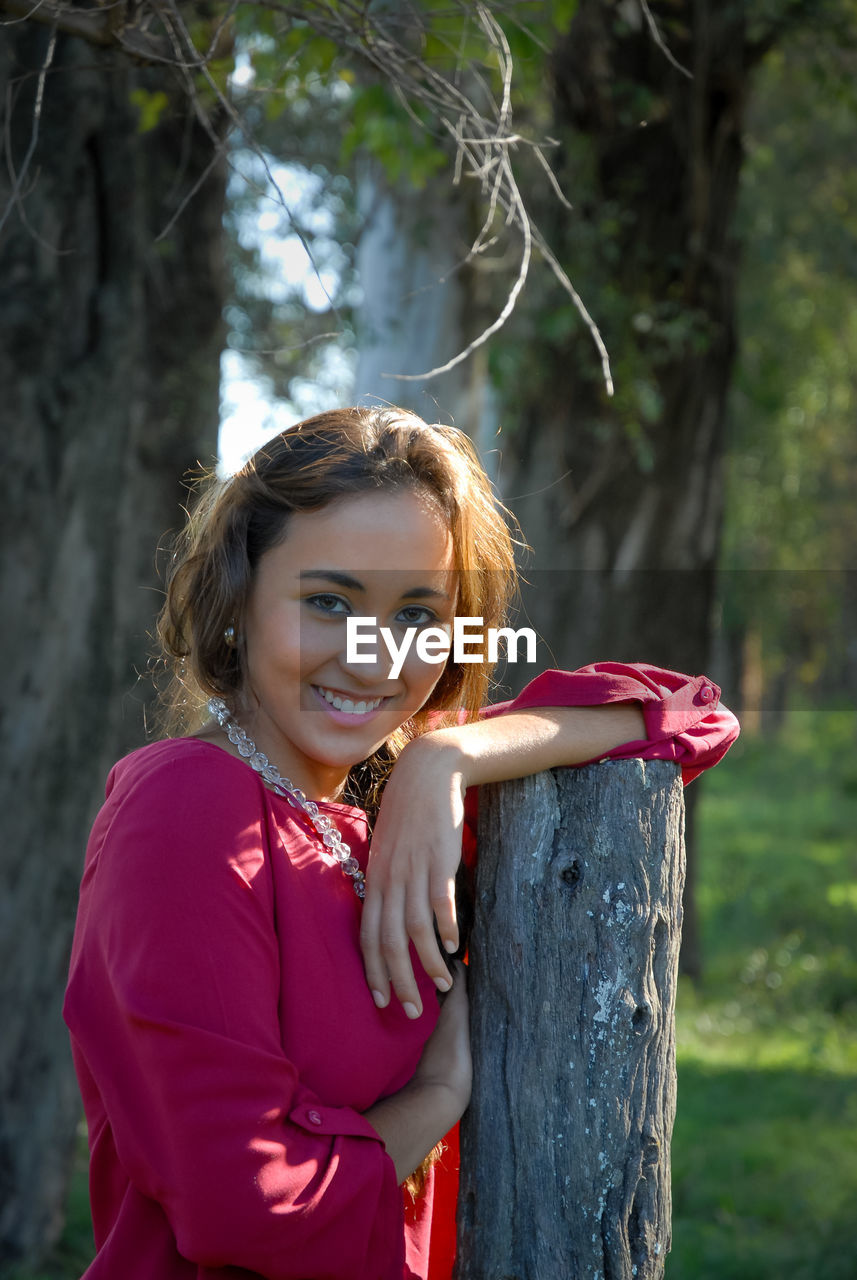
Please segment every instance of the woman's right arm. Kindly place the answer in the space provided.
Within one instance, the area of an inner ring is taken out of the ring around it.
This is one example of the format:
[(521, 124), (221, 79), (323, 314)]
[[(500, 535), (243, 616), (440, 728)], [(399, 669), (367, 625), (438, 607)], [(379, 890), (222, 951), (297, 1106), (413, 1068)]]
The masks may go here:
[(398, 1183), (403, 1182), (420, 1164), (424, 1158), (460, 1119), (469, 1102), (472, 1082), (466, 972), (461, 962), (455, 962), (453, 987), (444, 998), (439, 1020), (432, 1035), (427, 1042), (414, 1076), (402, 1090), (372, 1107), (363, 1114), (383, 1140), (387, 1153), (394, 1162)]
[(118, 1211), (117, 1179), (128, 1179), (126, 1200), (160, 1205), (180, 1253), (203, 1267), (240, 1267), (270, 1280), (298, 1280), (317, 1273), (364, 1280), (401, 1276), (404, 1257), (402, 1201), (394, 1162), (384, 1149), (381, 1131), (356, 1109), (330, 1104), (308, 1088), (282, 1049), (279, 1012), (281, 973), (265, 824), (256, 778), (210, 748), (184, 746), (156, 769), (148, 769), (149, 755), (129, 782), (127, 770), (98, 818), (84, 877), (65, 1011), (90, 1115), (96, 1117), (93, 1213), (100, 1204), (97, 1237), (103, 1242)]

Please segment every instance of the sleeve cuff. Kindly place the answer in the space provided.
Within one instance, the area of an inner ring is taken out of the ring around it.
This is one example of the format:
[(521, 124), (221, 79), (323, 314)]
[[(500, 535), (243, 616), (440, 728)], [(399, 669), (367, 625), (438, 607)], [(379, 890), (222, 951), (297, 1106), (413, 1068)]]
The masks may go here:
[(649, 742), (655, 742), (684, 732), (696, 725), (718, 708), (721, 689), (705, 676), (689, 677), (687, 683), (660, 698), (642, 701), (641, 708)]
[(308, 1133), (314, 1135), (366, 1137), (383, 1145), (383, 1141), (377, 1131), (361, 1114), (349, 1108), (334, 1107), (316, 1102), (297, 1104), (289, 1113), (289, 1120)]

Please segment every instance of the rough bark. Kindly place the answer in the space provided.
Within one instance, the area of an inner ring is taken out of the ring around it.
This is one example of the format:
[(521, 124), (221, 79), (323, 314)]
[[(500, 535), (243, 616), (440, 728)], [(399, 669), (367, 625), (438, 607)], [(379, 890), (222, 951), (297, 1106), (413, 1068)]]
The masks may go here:
[[(163, 532), (180, 521), (181, 475), (199, 459), (213, 460), (216, 444), (222, 293), (220, 238), (223, 175), (212, 173), (167, 238), (155, 239), (212, 158), (211, 144), (186, 110), (142, 136), (130, 94), (137, 87), (172, 90), (161, 72), (135, 72), (117, 55), (60, 34), (45, 91), (33, 160), (0, 238), (0, 437), (3, 453), (3, 538), (7, 548), (0, 585), (6, 689), (0, 726), (0, 803), (7, 829), (0, 851), (0, 1222), (0, 1264), (39, 1259), (59, 1231), (71, 1148), (80, 1110), (60, 1008), (86, 835), (110, 762), (144, 740), (144, 689), (139, 687), (158, 603), (154, 548)], [(0, 32), (0, 106), (8, 152), (0, 169), (0, 213), (9, 201), (8, 163), (19, 173), (32, 135), (35, 85), (51, 32), (23, 22)]]
[(480, 852), (470, 970), (474, 1095), (462, 1123), (462, 1175), (459, 1202), (457, 1280), (654, 1280), (662, 1275), (670, 1240), (670, 1142), (675, 1110), (674, 1011), (684, 869), (681, 783), (675, 765), (631, 760), (545, 774), (484, 789), (480, 801)]

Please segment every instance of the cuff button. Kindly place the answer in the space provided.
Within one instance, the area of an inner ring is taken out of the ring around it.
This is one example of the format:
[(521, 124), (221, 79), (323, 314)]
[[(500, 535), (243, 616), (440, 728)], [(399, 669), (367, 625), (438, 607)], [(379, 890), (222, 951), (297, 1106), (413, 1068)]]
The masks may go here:
[(322, 1115), (316, 1110), (309, 1110), (307, 1113), (307, 1120), (314, 1125), (322, 1125)]
[(704, 703), (709, 703), (715, 699), (715, 692), (712, 686), (708, 685), (702, 685), (699, 691), (699, 698)]

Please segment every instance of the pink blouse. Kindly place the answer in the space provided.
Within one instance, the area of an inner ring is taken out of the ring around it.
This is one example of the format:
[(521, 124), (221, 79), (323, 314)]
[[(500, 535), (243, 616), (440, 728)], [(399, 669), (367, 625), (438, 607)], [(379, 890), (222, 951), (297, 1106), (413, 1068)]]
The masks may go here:
[[(361, 1113), (408, 1082), (438, 1015), (433, 983), (417, 968), (425, 1014), (412, 1023), (395, 1002), (378, 1011), (366, 986), (358, 938), (360, 905), (349, 879), (319, 858), (317, 843), (288, 801), (270, 792), (246, 763), (199, 739), (174, 739), (146, 745), (115, 765), (88, 846), (64, 1012), (88, 1121), (91, 1155), (90, 1188), (97, 1254), (86, 1280), (232, 1280), (251, 1275), (276, 1280), (420, 1280), (429, 1274), (433, 1179), (415, 1208), (407, 1211), (383, 1142)], [(638, 700), (649, 737), (608, 754), (677, 760), (687, 781), (721, 758), (739, 731), (712, 682), (643, 666), (600, 664), (573, 673), (545, 672), (511, 702), (486, 710), (492, 716), (514, 708)], [(365, 868), (369, 837), (364, 813), (347, 805), (325, 804), (355, 855)], [(436, 1256), (430, 1264), (433, 1276), (449, 1268)]]

